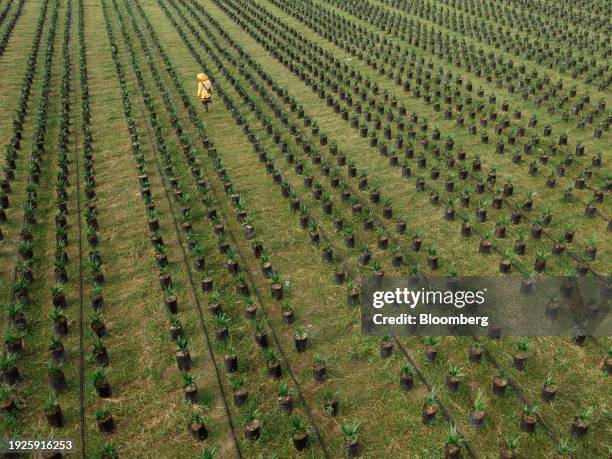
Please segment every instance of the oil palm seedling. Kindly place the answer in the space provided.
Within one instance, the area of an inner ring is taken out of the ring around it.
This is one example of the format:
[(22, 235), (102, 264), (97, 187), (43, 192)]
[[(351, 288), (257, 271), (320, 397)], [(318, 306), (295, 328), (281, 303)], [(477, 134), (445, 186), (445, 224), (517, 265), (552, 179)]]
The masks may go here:
[(500, 272), (505, 274), (509, 273), (512, 269), (512, 260), (514, 257), (513, 252), (509, 249), (505, 249), (502, 254), (499, 265), (499, 270)]
[(434, 421), (437, 411), (437, 407), (438, 403), (437, 398), (437, 390), (435, 386), (431, 388), (431, 389), (425, 398), (423, 405), (422, 412), (422, 420), (424, 424), (430, 424)]
[(481, 387), (477, 392), (476, 396), (473, 403), (473, 410), (469, 416), (470, 424), (474, 426), (475, 428), (480, 429), (482, 428), (485, 416), (485, 398), (484, 391)]
[(324, 382), (327, 377), (327, 359), (319, 354), (315, 354), (313, 361), (313, 376), (316, 382)]
[(56, 334), (60, 336), (64, 336), (68, 334), (68, 321), (61, 308), (57, 307), (53, 309), (50, 317), (53, 322), (54, 326), (54, 330)]
[(338, 391), (334, 390), (328, 388), (323, 391), (323, 410), (327, 416), (333, 417), (337, 416), (339, 409), (340, 404)]
[(204, 419), (197, 411), (191, 411), (189, 418), (188, 429), (192, 437), (197, 441), (203, 441), (208, 437), (209, 433)]
[(529, 342), (525, 340), (521, 340), (517, 342), (517, 350), (513, 357), (513, 367), (520, 371), (524, 371), (526, 366), (527, 358), (527, 354), (531, 347)]
[(11, 327), (6, 327), (4, 334), (4, 339), (5, 349), (7, 353), (15, 355), (19, 353), (23, 350), (23, 335), (17, 332)]
[(538, 405), (529, 406), (525, 404), (523, 412), (521, 416), (520, 425), (520, 429), (522, 432), (533, 433), (537, 424), (539, 420), (539, 409)]
[(284, 301), (281, 306), (283, 322), (287, 325), (291, 325), (295, 320), (295, 316), (293, 308), (289, 302), (288, 301)]
[(573, 453), (579, 449), (577, 447), (571, 446), (569, 442), (564, 439), (560, 439), (556, 451), (558, 455), (555, 459), (573, 459)]
[(425, 357), (428, 361), (432, 362), (436, 359), (438, 352), (437, 347), (439, 343), (439, 339), (435, 337), (426, 337), (424, 342), (425, 346)]
[(404, 391), (408, 391), (412, 389), (414, 385), (414, 378), (413, 371), (412, 367), (408, 365), (401, 367), (399, 380), (400, 388), (404, 390)]
[(214, 316), (214, 324), (215, 334), (217, 341), (226, 341), (229, 337), (229, 329), (228, 327), (231, 321), (230, 317), (224, 313), (219, 314)]
[(14, 385), (21, 380), (21, 376), (17, 366), (16, 365), (16, 354), (6, 353), (0, 358), (0, 379), (2, 383), (9, 385)]
[(246, 376), (242, 375), (230, 375), (228, 379), (229, 383), (232, 388), (234, 405), (238, 406), (242, 406), (247, 402), (249, 394), (247, 387), (247, 380)]
[(266, 364), (268, 376), (269, 376), (275, 379), (279, 379), (282, 374), (282, 368), (279, 356), (273, 349), (265, 349), (265, 354)]
[(112, 393), (111, 386), (106, 375), (105, 371), (101, 368), (97, 368), (91, 376), (91, 381), (99, 397), (103, 398), (107, 398), (111, 397)]
[(177, 338), (176, 342), (178, 349), (175, 356), (177, 366), (180, 371), (188, 371), (192, 365), (192, 361), (190, 353), (188, 348), (189, 342), (186, 336), (181, 336)]
[(482, 355), (483, 355), (485, 351), (483, 346), (481, 342), (475, 341), (471, 346), (469, 352), (469, 361), (473, 363), (480, 363), (482, 359)]
[(294, 405), (293, 397), (291, 392), (287, 384), (281, 381), (278, 386), (278, 401), (280, 409), (284, 412), (288, 414), (292, 412)]
[(66, 308), (66, 298), (63, 287), (60, 283), (51, 288), (52, 302), (54, 307), (62, 308)]
[(238, 357), (235, 348), (231, 339), (227, 339), (224, 344), (224, 368), (227, 373), (235, 373), (238, 369)]
[(107, 335), (107, 331), (105, 323), (103, 319), (102, 312), (99, 310), (95, 310), (90, 323), (90, 327), (94, 334), (99, 338), (105, 337)]
[(428, 267), (432, 270), (437, 270), (439, 266), (439, 261), (438, 250), (436, 244), (431, 244), (428, 249), (427, 261)]
[(63, 427), (65, 422), (63, 413), (55, 395), (51, 393), (46, 396), (44, 402), (45, 409), (44, 409), (46, 418), (48, 423), (51, 427), (58, 428)]
[(393, 338), (389, 332), (386, 332), (384, 336), (382, 337), (380, 347), (380, 354), (382, 358), (387, 358), (391, 357), (393, 353), (394, 343)]
[(445, 459), (459, 459), (461, 456), (461, 446), (466, 442), (463, 438), (458, 432), (457, 425), (451, 424), (446, 440), (444, 451)]
[(295, 331), (294, 337), (294, 341), (295, 347), (298, 352), (303, 352), (307, 349), (308, 343), (308, 335), (304, 327), (298, 326)]
[(293, 430), (292, 437), (292, 441), (294, 448), (298, 451), (302, 451), (307, 448), (309, 442), (309, 438), (307, 428), (305, 424), (299, 416), (294, 415), (291, 420), (292, 430)]
[(245, 438), (252, 441), (256, 440), (260, 437), (261, 433), (261, 425), (259, 419), (261, 413), (257, 409), (253, 403), (250, 403), (247, 412), (245, 416), (245, 426), (244, 428)]
[(364, 243), (365, 244), (362, 244), (360, 248), (359, 263), (364, 266), (368, 265), (370, 261), (371, 257), (371, 255), (368, 244)]
[(446, 382), (445, 380), (447, 390), (452, 393), (457, 392), (459, 388), (460, 380), (464, 375), (462, 367), (458, 365), (451, 365), (447, 373), (446, 378)]
[(520, 434), (516, 434), (511, 437), (505, 441), (505, 445), (500, 451), (500, 459), (515, 459), (519, 456), (517, 452), (520, 438)]
[(47, 368), (48, 372), (48, 377), (50, 386), (54, 391), (58, 392), (62, 392), (66, 391), (67, 387), (67, 383), (65, 375), (63, 371), (63, 361), (57, 362), (52, 362), (49, 363)]
[(494, 230), (489, 230), (482, 235), (481, 240), (479, 246), (479, 252), (484, 254), (488, 254), (491, 253), (492, 247), (492, 243), (491, 241), (494, 235)]
[(493, 377), (492, 382), (492, 391), (493, 395), (498, 396), (504, 396), (508, 383), (507, 377), (503, 371), (501, 371)]
[(51, 343), (49, 347), (49, 351), (52, 359), (58, 362), (65, 360), (66, 356), (65, 349), (63, 344), (59, 338), (52, 336), (51, 339)]
[(591, 406), (589, 408), (583, 411), (578, 415), (574, 419), (572, 426), (572, 435), (577, 438), (581, 438), (587, 435), (589, 428), (589, 421), (593, 414), (594, 410)]
[(96, 364), (99, 366), (105, 367), (109, 365), (109, 357), (106, 346), (103, 340), (99, 338), (95, 338), (93, 342), (93, 351), (92, 353), (95, 359)]
[(283, 299), (283, 284), (280, 275), (277, 273), (273, 273), (270, 277), (271, 281), (270, 290), (272, 298), (279, 301)]
[(168, 319), (169, 325), (169, 331), (171, 339), (176, 342), (178, 338), (182, 337), (184, 334), (182, 325), (180, 317), (180, 314), (173, 314), (168, 310), (166, 314)]
[(358, 432), (359, 432), (360, 424), (357, 422), (349, 422), (343, 423), (340, 427), (340, 429), (344, 439), (344, 447), (347, 457), (351, 458), (359, 456), (360, 452), (360, 446)]
[(554, 380), (551, 372), (549, 372), (543, 385), (541, 393), (541, 398), (544, 402), (549, 403), (554, 400), (557, 393), (558, 389), (557, 385)]

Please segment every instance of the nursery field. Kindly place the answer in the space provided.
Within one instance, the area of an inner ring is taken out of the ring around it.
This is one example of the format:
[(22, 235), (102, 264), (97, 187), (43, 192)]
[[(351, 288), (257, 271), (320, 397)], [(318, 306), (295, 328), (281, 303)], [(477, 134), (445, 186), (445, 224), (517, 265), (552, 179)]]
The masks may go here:
[[(360, 295), (363, 282), (373, 276), (518, 276), (526, 283), (541, 276), (592, 277), (608, 283), (612, 265), (612, 109), (612, 2), (597, 0), (0, 0), (0, 165), (0, 425), (2, 457), (173, 458), (511, 458), (602, 459), (612, 457), (612, 338), (581, 333), (565, 337), (363, 337), (360, 327)], [(71, 443), (65, 452), (7, 452), (23, 439)], [(210, 76), (213, 102), (209, 112), (198, 99), (198, 73)], [(541, 306), (542, 321), (555, 315), (556, 297)], [(590, 315), (604, 314), (610, 307), (609, 301), (591, 305)]]

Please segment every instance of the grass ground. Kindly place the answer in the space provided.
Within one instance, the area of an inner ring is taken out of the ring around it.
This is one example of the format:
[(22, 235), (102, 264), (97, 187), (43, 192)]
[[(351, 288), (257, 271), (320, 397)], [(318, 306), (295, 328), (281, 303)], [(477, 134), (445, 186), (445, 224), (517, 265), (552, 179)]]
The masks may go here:
[[(246, 12), (252, 7), (301, 35), (303, 43), (317, 45), (363, 76), (374, 80), (411, 113), (415, 112), (455, 140), (456, 148), (481, 157), (484, 172), (496, 165), (499, 185), (510, 176), (518, 195), (507, 200), (506, 206), (518, 206), (527, 191), (535, 191), (533, 217), (549, 207), (554, 219), (544, 230), (550, 238), (529, 241), (526, 255), (513, 257), (514, 275), (531, 271), (537, 249), (550, 251), (552, 240), (562, 234), (568, 222), (575, 223), (576, 238), (563, 255), (548, 257), (546, 275), (563, 275), (574, 268), (593, 235), (597, 235), (597, 256), (588, 266), (599, 275), (609, 275), (612, 247), (607, 229), (611, 208), (607, 191), (594, 219), (583, 214), (593, 189), (573, 190), (578, 201), (563, 202), (563, 190), (598, 152), (603, 162), (588, 185), (608, 179), (610, 132), (598, 139), (570, 122), (457, 67), (451, 69), (462, 77), (521, 110), (525, 121), (533, 115), (556, 132), (569, 130), (571, 148), (581, 138), (589, 154), (572, 165), (555, 190), (543, 187), (544, 175), (532, 177), (507, 154), (501, 155), (412, 95), (290, 13), (295, 2), (263, 0), (241, 3), (236, 1), (76, 0), (49, 2), (21, 144), (0, 244), (0, 301), (11, 301), (28, 174), (29, 159), (43, 92), (44, 52), (52, 45), (48, 115), (34, 235), (32, 303), (27, 309), (29, 324), (17, 363), (23, 379), (11, 392), (19, 407), (16, 413), (2, 415), (0, 426), (5, 436), (73, 438), (82, 457), (104, 457), (101, 452), (111, 444), (120, 457), (197, 457), (203, 448), (217, 447), (219, 457), (340, 457), (345, 453), (341, 425), (358, 421), (363, 457), (441, 458), (450, 426), (456, 426), (465, 441), (461, 457), (497, 457), (506, 440), (519, 432), (519, 419), (525, 405), (539, 405), (540, 422), (534, 434), (520, 434), (519, 457), (553, 457), (560, 441), (569, 438), (578, 458), (605, 458), (610, 452), (609, 376), (601, 369), (610, 338), (589, 339), (580, 347), (569, 338), (531, 338), (527, 372), (511, 368), (518, 338), (482, 339), (488, 354), (479, 365), (467, 361), (472, 338), (441, 337), (436, 362), (424, 359), (422, 338), (396, 337), (392, 358), (379, 357), (380, 338), (360, 336), (358, 307), (347, 305), (347, 286), (334, 284), (334, 273), (342, 269), (357, 284), (378, 269), (388, 275), (407, 275), (418, 265), (423, 274), (498, 275), (499, 255), (514, 244), (519, 228), (510, 224), (506, 239), (494, 239), (495, 254), (478, 254), (480, 237), (462, 238), (459, 221), (444, 221), (444, 199), (458, 195), (439, 188), (442, 205), (431, 206), (429, 193), (415, 193), (416, 176), (406, 178), (345, 120), (264, 46), (272, 38), (255, 31), (258, 17)], [(68, 190), (68, 282), (64, 284), (70, 333), (65, 337), (67, 390), (57, 396), (67, 422), (61, 430), (49, 427), (44, 415), (44, 397), (51, 392), (47, 380), (54, 278), (56, 177), (61, 100), (60, 85), (66, 57), (61, 52), (66, 38), (72, 61)], [(103, 339), (111, 361), (105, 372), (114, 392), (109, 399), (98, 398), (91, 379), (96, 367), (91, 356), (95, 339), (89, 325), (95, 315), (88, 301), (95, 285), (89, 262), (85, 220), (84, 172), (79, 47), (86, 46), (100, 247), (105, 278), (103, 318), (110, 334)], [(0, 142), (7, 145), (40, 10), (38, 2), (26, 2), (0, 62)], [(268, 81), (255, 85), (246, 76), (261, 69), (286, 90), (359, 170), (368, 172), (369, 188), (361, 191), (328, 147), (321, 147), (322, 165), (313, 164), (285, 123), (273, 115), (279, 105), (305, 137), (319, 142)], [(194, 366), (189, 372), (200, 389), (196, 406), (184, 401), (182, 373), (175, 363), (176, 344), (170, 337), (159, 272), (171, 275)], [(227, 346), (215, 338), (216, 319), (209, 309), (212, 299), (199, 285), (205, 276), (213, 279), (216, 294), (230, 320), (229, 331), (238, 360), (238, 374), (245, 377), (250, 402), (243, 407), (233, 404), (233, 377), (223, 369)], [(161, 272), (156, 263), (139, 183), (138, 160), (127, 123), (133, 117), (169, 263)], [(380, 233), (365, 228), (322, 169), (329, 163), (376, 223), (401, 249), (406, 261), (398, 268), (391, 263), (391, 250), (378, 247)], [(284, 281), (284, 296), (297, 318), (294, 326), (283, 323), (281, 302), (271, 297), (269, 281), (236, 212), (244, 209), (274, 269)], [(321, 243), (315, 245), (254, 148), (247, 131), (254, 135), (269, 161), (318, 225)], [(286, 383), (296, 402), (294, 411), (307, 425), (311, 447), (299, 454), (291, 443), (292, 419), (278, 407), (278, 383)], [(258, 312), (258, 321), (244, 318), (246, 299), (234, 289), (240, 279), (226, 270), (227, 257), (217, 249), (221, 239), (230, 243)], [(315, 0), (303, 4), (304, 11), (331, 11), (363, 31), (387, 37), (392, 44), (406, 45), (372, 23), (364, 22), (331, 1)], [(181, 94), (195, 95), (195, 75), (204, 69), (215, 79), (213, 111), (207, 114), (194, 98), (185, 103)], [(266, 352), (253, 340), (257, 322), (269, 337), (269, 349), (280, 356), (284, 376), (277, 382), (266, 373)], [(243, 94), (283, 136), (295, 156), (306, 161), (305, 173), (298, 172)], [(480, 388), (486, 393), (486, 419), (483, 430), (473, 429), (468, 418)], [(589, 435), (582, 439), (570, 438), (573, 417), (592, 407)], [(486, 233), (509, 208), (490, 209), (488, 221), (479, 224), (471, 216), (474, 208), (456, 210), (469, 216), (476, 234)], [(435, 386), (439, 412), (432, 426), (420, 422), (425, 396)], [(187, 431), (191, 411), (203, 414), (210, 436), (196, 442)], [(333, 214), (327, 215), (303, 177), (310, 174), (332, 198)], [(263, 432), (255, 443), (244, 436), (249, 407), (255, 408)], [(460, 390), (451, 394), (443, 388), (450, 364), (463, 366)], [(550, 371), (560, 391), (554, 404), (541, 403), (540, 390)], [(117, 424), (112, 435), (100, 433), (95, 413), (108, 406)], [(368, 201), (370, 188), (377, 187), (393, 208), (393, 219), (384, 219), (381, 207)], [(399, 370), (407, 364), (415, 369), (415, 388), (408, 393), (398, 387)], [(491, 395), (491, 379), (502, 371), (512, 385), (503, 398)], [(354, 230), (357, 246), (347, 247), (332, 218), (341, 219)], [(189, 242), (197, 242), (206, 255), (205, 273), (195, 268)], [(611, 95), (578, 78), (578, 88), (611, 104)], [(307, 351), (297, 353), (293, 340), (298, 325), (309, 334)], [(223, 179), (202, 140), (212, 141), (228, 177)], [(313, 363), (322, 359), (328, 364), (325, 383), (313, 379)], [(220, 240), (207, 213), (214, 206), (226, 233)], [(410, 45), (405, 46), (439, 66), (452, 68), (445, 60)], [(428, 269), (426, 248), (438, 247), (440, 269)], [(192, 168), (199, 167), (215, 204), (207, 202)], [(182, 208), (187, 207), (194, 231), (186, 234), (180, 227)], [(330, 417), (324, 405), (329, 396), (339, 399), (339, 415)], [(373, 257), (368, 267), (359, 264), (360, 245), (366, 243)], [(321, 252), (327, 245), (334, 250), (334, 263), (324, 263)], [(242, 201), (239, 208), (225, 189), (229, 180)], [(226, 11), (234, 11), (247, 23), (248, 34)], [(195, 164), (184, 155), (185, 142), (195, 148)], [(409, 248), (415, 235), (424, 241), (420, 253)], [(407, 222), (407, 234), (396, 234), (395, 220)], [(403, 16), (403, 11), (378, 1), (371, 3)], [(489, 52), (503, 54), (497, 48), (468, 39)], [(127, 92), (122, 94), (117, 64), (122, 69)], [(56, 5), (57, 15), (54, 41), (49, 39)], [(153, 112), (160, 127), (161, 139), (156, 139)], [(71, 6), (68, 39), (63, 28)], [(177, 187), (185, 193), (182, 201), (172, 196)], [(206, 139), (197, 131), (196, 121), (204, 125)], [(527, 70), (545, 70), (530, 60)], [(561, 76), (554, 68), (548, 72), (554, 81)], [(79, 40), (79, 26), (84, 25), (84, 41)], [(174, 132), (178, 120), (185, 136)], [(160, 143), (170, 152), (165, 159)], [(77, 12), (83, 7), (83, 25)]]

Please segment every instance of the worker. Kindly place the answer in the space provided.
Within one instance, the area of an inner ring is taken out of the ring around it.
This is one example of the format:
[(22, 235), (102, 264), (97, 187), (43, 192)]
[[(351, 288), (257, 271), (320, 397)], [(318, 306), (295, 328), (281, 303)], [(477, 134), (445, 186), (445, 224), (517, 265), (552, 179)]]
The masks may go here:
[(210, 80), (205, 73), (198, 73), (197, 77), (199, 81), (198, 86), (198, 96), (202, 102), (205, 107), (207, 112), (209, 111), (209, 105), (212, 105), (212, 85)]

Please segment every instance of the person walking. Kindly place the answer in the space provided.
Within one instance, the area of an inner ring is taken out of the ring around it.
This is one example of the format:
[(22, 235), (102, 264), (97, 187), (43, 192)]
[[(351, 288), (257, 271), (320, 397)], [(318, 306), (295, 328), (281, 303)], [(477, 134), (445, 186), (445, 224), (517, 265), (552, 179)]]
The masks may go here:
[(213, 90), (211, 81), (205, 73), (200, 73), (197, 75), (198, 83), (198, 95), (207, 112), (209, 111), (209, 105), (212, 111), (212, 96)]

